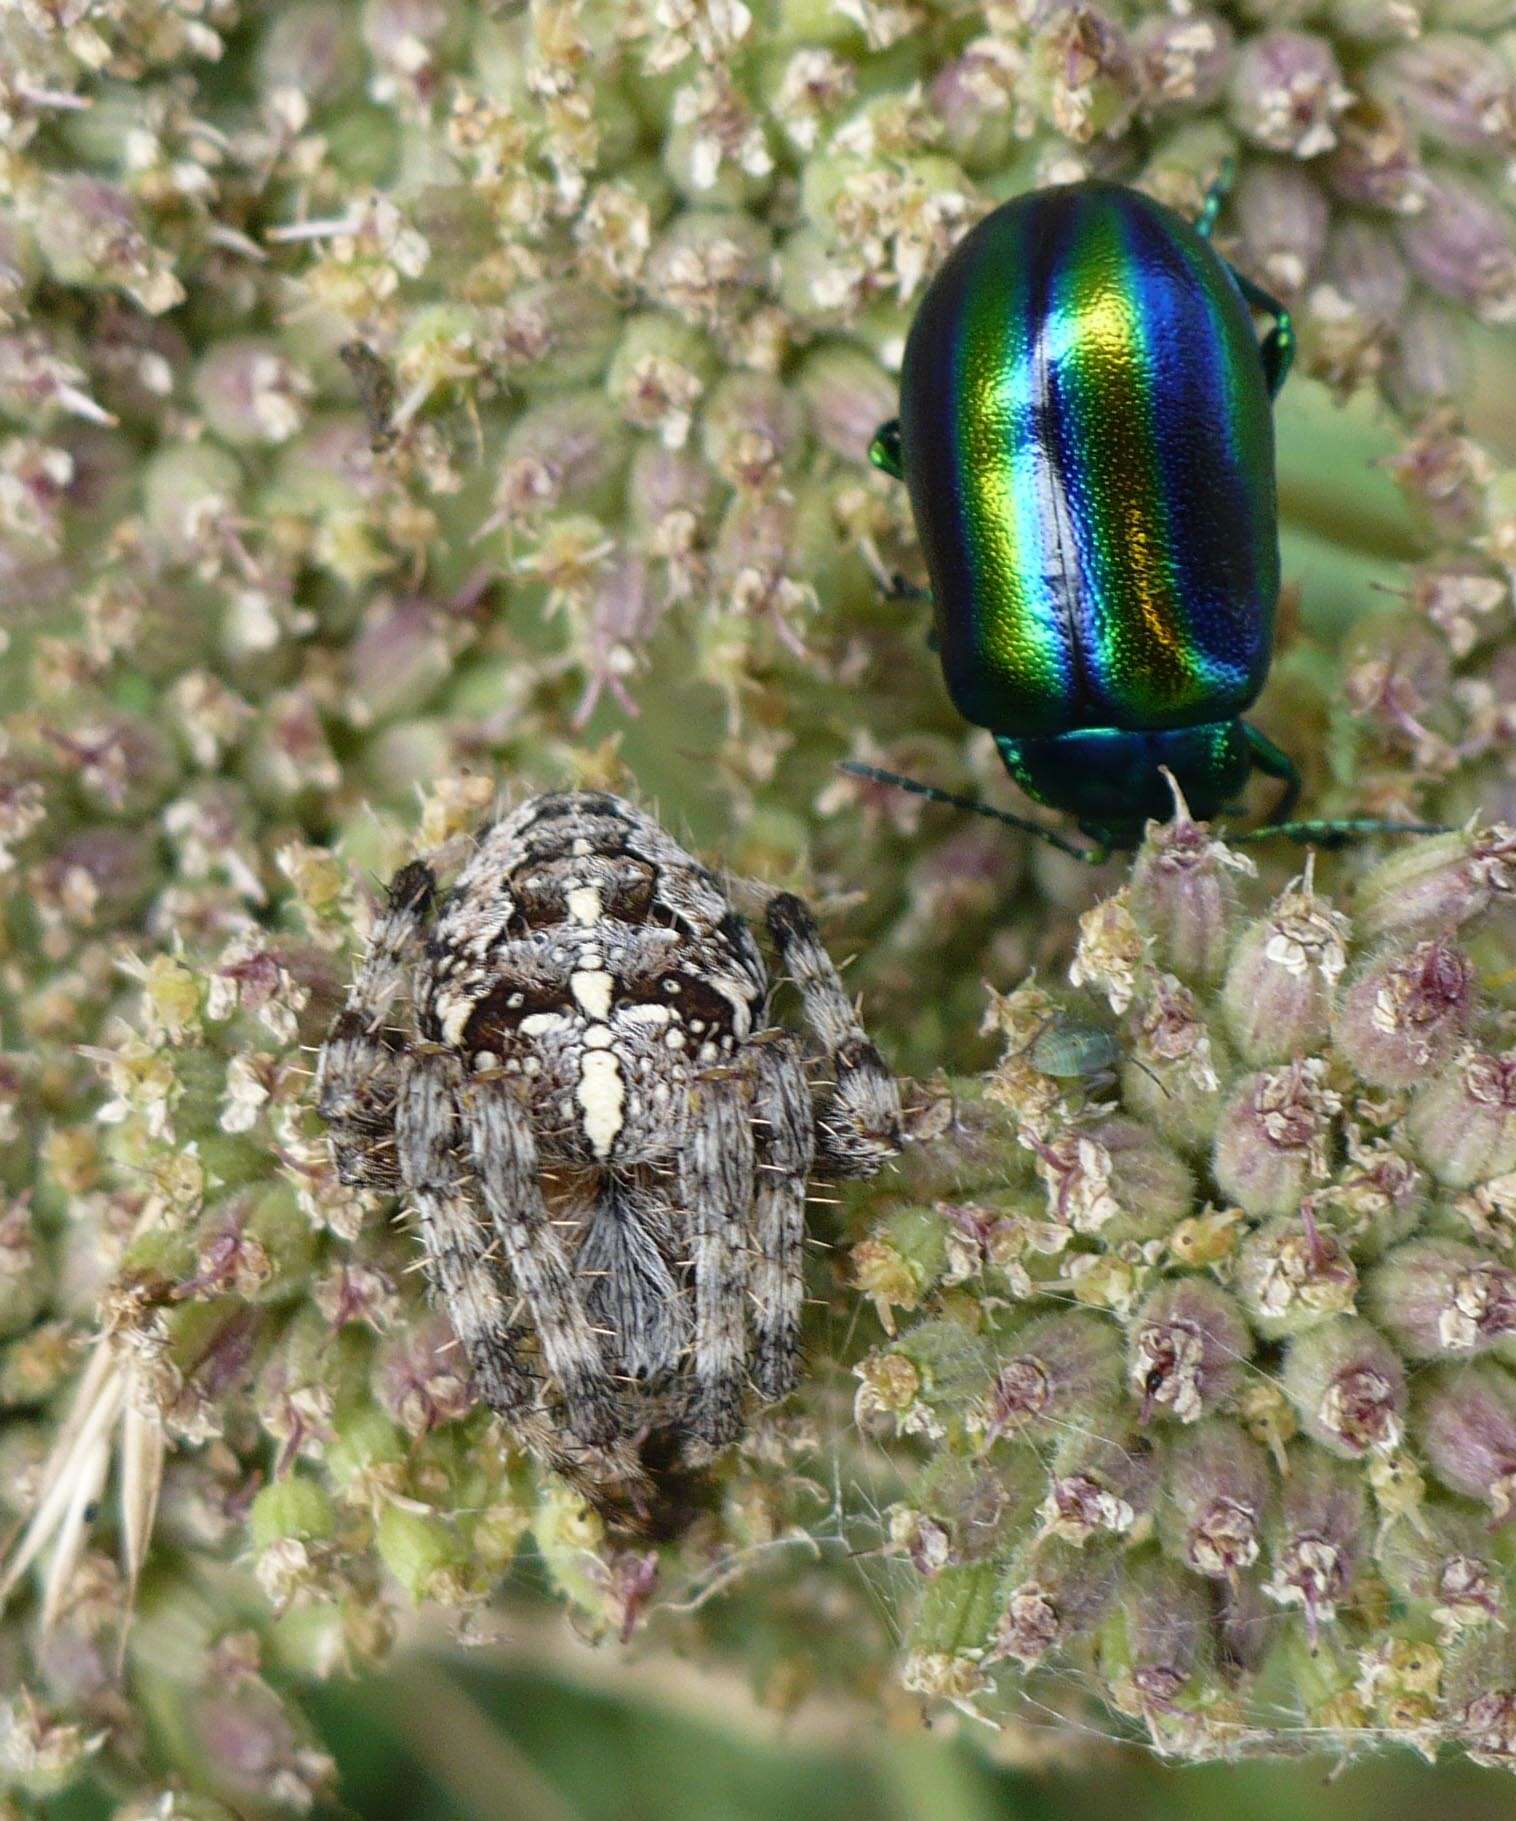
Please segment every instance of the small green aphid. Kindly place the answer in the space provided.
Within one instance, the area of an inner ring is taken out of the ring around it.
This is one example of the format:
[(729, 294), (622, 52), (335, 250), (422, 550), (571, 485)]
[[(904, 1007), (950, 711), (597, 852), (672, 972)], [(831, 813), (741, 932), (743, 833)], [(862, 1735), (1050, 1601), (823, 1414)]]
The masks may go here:
[[(1209, 820), (1238, 799), (1254, 769), (1283, 783), (1268, 832), (1315, 840), (1427, 829), (1378, 821), (1288, 822), (1301, 785), (1293, 759), (1243, 718), (1268, 677), (1280, 576), (1272, 403), (1289, 370), (1295, 340), (1288, 312), (1220, 257), (1209, 239), (1226, 176), (1194, 225), (1144, 194), (1097, 180), (1026, 193), (996, 208), (963, 239), (927, 288), (907, 338), (898, 416), (876, 434), (872, 461), (907, 484), (934, 600), (936, 646), (953, 703), (968, 720), (991, 730), (1009, 775), (1035, 801), (1072, 814), (1095, 849), (1081, 847), (1037, 825), (861, 764), (843, 769), (999, 817), (1087, 861), (1139, 844), (1145, 823), (1168, 816), (1173, 779), (1195, 817)], [(1252, 311), (1273, 318), (1260, 344)]]
[(1086, 1022), (1071, 1013), (1054, 1012), (1033, 1033), (1023, 1053), (1029, 1064), (1040, 1073), (1061, 1081), (1079, 1081), (1087, 1085), (1101, 1085), (1115, 1082), (1122, 1053), (1113, 1034), (1099, 1025)]

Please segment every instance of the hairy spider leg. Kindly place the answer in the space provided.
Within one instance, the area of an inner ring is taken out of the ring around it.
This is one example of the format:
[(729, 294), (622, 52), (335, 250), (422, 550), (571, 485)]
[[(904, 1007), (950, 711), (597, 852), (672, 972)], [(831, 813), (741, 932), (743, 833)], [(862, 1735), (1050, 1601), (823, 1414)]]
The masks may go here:
[(697, 1440), (716, 1450), (741, 1434), (746, 1383), (746, 1309), (748, 1282), (747, 1234), (754, 1193), (755, 1165), (751, 1086), (742, 1071), (723, 1068), (698, 1077), (691, 1083), (688, 1125), (679, 1157), (679, 1193), (690, 1234), (694, 1293), (694, 1394), (689, 1424)]
[(533, 1405), (535, 1383), (516, 1355), (502, 1278), (492, 1265), (478, 1207), (461, 1172), (456, 1096), (462, 1070), (456, 1058), (437, 1048), (414, 1051), (405, 1065), (395, 1117), (400, 1174), (417, 1208), (423, 1252), (434, 1291), (447, 1311), (468, 1360), (479, 1391), (491, 1407), (507, 1417)]
[(401, 1184), (394, 1148), (374, 1141), (392, 1128), (402, 1069), (400, 1053), (392, 1036), (411, 1036), (411, 989), (414, 970), (422, 952), (435, 885), (433, 874), (422, 862), (402, 866), (388, 885), (386, 905), (378, 916), (356, 978), (319, 1056), (315, 1087), (318, 1109), (331, 1129), (331, 1141), (340, 1180), (349, 1185), (393, 1193)]
[(546, 1365), (563, 1398), (565, 1423), (577, 1438), (594, 1447), (613, 1443), (621, 1431), (612, 1379), (542, 1192), (538, 1148), (528, 1114), (505, 1079), (495, 1077), (466, 1083), (457, 1093), (459, 1115), (484, 1204), (539, 1338)]
[(834, 1178), (873, 1176), (901, 1145), (901, 1112), (898, 1088), (861, 1024), (807, 906), (794, 894), (780, 893), (769, 901), (765, 916), (782, 968), (795, 981), (801, 996), (803, 1017), (834, 1070), (835, 1084), (817, 1124), (816, 1160), (819, 1171)]
[(815, 1133), (809, 1088), (798, 1047), (786, 1033), (760, 1047), (756, 1060), (754, 1114), (758, 1159), (753, 1215), (755, 1254), (749, 1271), (754, 1304), (752, 1377), (761, 1397), (771, 1403), (793, 1391), (798, 1375), (803, 1287), (806, 1184), (814, 1163)]

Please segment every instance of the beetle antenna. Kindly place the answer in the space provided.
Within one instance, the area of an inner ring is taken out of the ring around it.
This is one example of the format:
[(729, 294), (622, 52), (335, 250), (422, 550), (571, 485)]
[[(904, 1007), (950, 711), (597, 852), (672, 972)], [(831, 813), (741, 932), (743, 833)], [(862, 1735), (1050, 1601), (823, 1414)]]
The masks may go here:
[(1043, 826), (1001, 810), (979, 800), (952, 793), (897, 773), (854, 761), (841, 761), (838, 767), (844, 773), (870, 781), (895, 787), (939, 803), (991, 819), (1039, 838), (1060, 851), (1087, 864), (1100, 864), (1108, 857), (1107, 850), (1098, 847), (1084, 848), (1076, 845)]
[(1346, 818), (1342, 819), (1302, 820), (1274, 822), (1249, 830), (1225, 830), (1224, 839), (1232, 845), (1250, 843), (1279, 836), (1302, 843), (1317, 843), (1325, 847), (1344, 845), (1354, 840), (1380, 834), (1424, 836), (1453, 832), (1450, 825), (1398, 822), (1376, 818)]

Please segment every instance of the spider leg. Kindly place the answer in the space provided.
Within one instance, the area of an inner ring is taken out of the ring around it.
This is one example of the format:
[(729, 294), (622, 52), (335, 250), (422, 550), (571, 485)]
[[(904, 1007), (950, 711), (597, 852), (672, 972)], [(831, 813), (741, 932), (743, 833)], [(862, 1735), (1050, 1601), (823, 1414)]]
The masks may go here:
[(389, 1191), (399, 1189), (401, 1177), (392, 1136), (402, 1068), (397, 1039), (404, 1035), (392, 1021), (392, 1007), (408, 1005), (411, 975), (425, 938), (435, 886), (434, 876), (424, 863), (414, 862), (396, 872), (345, 1006), (334, 1021), (318, 1058), (316, 1077), (317, 1107), (330, 1129), (330, 1141), (339, 1179), (347, 1185)]
[(861, 1024), (807, 906), (795, 895), (782, 892), (770, 900), (765, 917), (781, 962), (799, 987), (805, 1019), (834, 1067), (835, 1085), (817, 1129), (817, 1167), (832, 1177), (867, 1177), (876, 1173), (901, 1144), (901, 1111), (897, 1085)]
[(495, 1080), (465, 1084), (458, 1096), (459, 1114), (483, 1200), (539, 1339), (546, 1364), (562, 1395), (567, 1427), (580, 1440), (595, 1447), (613, 1442), (620, 1432), (613, 1383), (542, 1193), (537, 1144), (527, 1112), (505, 1080)]
[(492, 1408), (508, 1417), (534, 1402), (534, 1381), (516, 1357), (502, 1277), (489, 1261), (489, 1239), (469, 1190), (458, 1148), (457, 1096), (462, 1070), (456, 1057), (438, 1049), (418, 1049), (406, 1060), (395, 1116), (399, 1169), (417, 1208), (428, 1275), (466, 1353), (481, 1395)]
[(756, 1045), (754, 1118), (758, 1153), (752, 1229), (755, 1254), (749, 1275), (754, 1305), (753, 1380), (765, 1403), (780, 1400), (793, 1389), (798, 1372), (800, 1321), (803, 1293), (803, 1252), (806, 1182), (814, 1159), (815, 1139), (810, 1095), (799, 1050), (788, 1034), (778, 1033), (775, 1040)]
[(687, 1132), (679, 1163), (679, 1200), (688, 1222), (693, 1266), (695, 1387), (689, 1426), (697, 1441), (715, 1450), (734, 1440), (743, 1428), (743, 1397), (747, 1380), (746, 1292), (748, 1287), (747, 1236), (753, 1203), (755, 1172), (752, 1084), (744, 1071), (714, 1069), (691, 1083)]

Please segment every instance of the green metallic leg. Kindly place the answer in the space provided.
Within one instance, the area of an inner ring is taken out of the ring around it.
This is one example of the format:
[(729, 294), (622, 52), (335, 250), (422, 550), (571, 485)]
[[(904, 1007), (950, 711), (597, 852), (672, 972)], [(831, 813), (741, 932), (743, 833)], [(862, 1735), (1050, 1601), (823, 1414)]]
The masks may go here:
[(1233, 844), (1248, 844), (1278, 836), (1304, 843), (1339, 846), (1353, 840), (1379, 834), (1424, 835), (1449, 832), (1443, 825), (1395, 822), (1374, 818), (1290, 820), (1290, 814), (1299, 798), (1301, 782), (1294, 760), (1258, 729), (1243, 722), (1255, 769), (1286, 784), (1267, 824), (1251, 830), (1224, 830), (1226, 840)]
[(876, 783), (886, 784), (939, 803), (988, 818), (1031, 835), (1073, 858), (1090, 865), (1100, 865), (1111, 856), (1109, 848), (1102, 846), (1087, 848), (1077, 846), (1047, 828), (974, 799), (952, 793), (893, 772), (858, 762), (844, 761), (837, 767), (844, 773)]
[[(1273, 318), (1274, 326), (1262, 343), (1261, 351), (1270, 397), (1276, 397), (1284, 384), (1293, 363), (1296, 337), (1291, 314), (1270, 294), (1228, 263), (1228, 268), (1247, 302), (1253, 308)], [(1220, 210), (1235, 181), (1237, 161), (1228, 155), (1207, 191), (1194, 227), (1202, 238), (1211, 239)]]
[(874, 466), (897, 480), (904, 480), (903, 459), (901, 445), (899, 419), (893, 419), (882, 425), (876, 433), (870, 445), (869, 458)]
[(1290, 312), (1266, 291), (1234, 267), (1229, 267), (1247, 303), (1253, 308), (1274, 319), (1274, 326), (1265, 337), (1260, 350), (1270, 397), (1277, 397), (1291, 371), (1296, 345), (1296, 334)]
[(1223, 830), (1224, 839), (1231, 845), (1251, 844), (1278, 836), (1304, 844), (1314, 844), (1326, 848), (1336, 848), (1377, 835), (1427, 836), (1452, 832), (1450, 825), (1404, 823), (1375, 818), (1343, 818), (1276, 822), (1246, 831)]
[(1194, 224), (1197, 232), (1205, 239), (1211, 238), (1223, 203), (1234, 185), (1236, 174), (1236, 160), (1228, 155), (1222, 163), (1216, 177), (1208, 188), (1199, 214)]
[(1255, 726), (1243, 721), (1242, 726), (1247, 740), (1253, 767), (1266, 776), (1282, 781), (1285, 787), (1273, 807), (1269, 826), (1283, 823), (1288, 820), (1299, 798), (1301, 787), (1300, 775), (1293, 759)]

